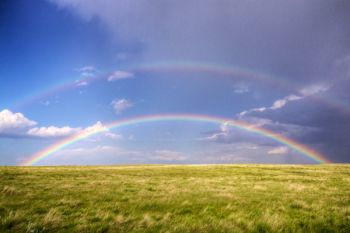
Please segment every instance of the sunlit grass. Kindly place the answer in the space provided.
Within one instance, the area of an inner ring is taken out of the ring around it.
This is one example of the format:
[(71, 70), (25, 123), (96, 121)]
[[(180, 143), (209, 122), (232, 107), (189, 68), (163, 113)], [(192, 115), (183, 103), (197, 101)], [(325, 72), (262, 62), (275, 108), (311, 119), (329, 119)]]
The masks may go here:
[(152, 165), (148, 166), (63, 167), (0, 167), (0, 232), (208, 232), (350, 232), (350, 165), (289, 166), (285, 165), (220, 165), (198, 166), (161, 166)]

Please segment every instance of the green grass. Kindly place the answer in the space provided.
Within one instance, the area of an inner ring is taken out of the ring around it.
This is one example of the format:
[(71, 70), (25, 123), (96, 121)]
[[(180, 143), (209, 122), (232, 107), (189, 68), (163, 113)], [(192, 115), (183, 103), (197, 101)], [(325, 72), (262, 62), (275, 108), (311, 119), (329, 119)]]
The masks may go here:
[(145, 166), (29, 167), (0, 167), (0, 232), (171, 232), (350, 232), (350, 165), (289, 166), (285, 165), (220, 165), (198, 166), (164, 166), (151, 165)]

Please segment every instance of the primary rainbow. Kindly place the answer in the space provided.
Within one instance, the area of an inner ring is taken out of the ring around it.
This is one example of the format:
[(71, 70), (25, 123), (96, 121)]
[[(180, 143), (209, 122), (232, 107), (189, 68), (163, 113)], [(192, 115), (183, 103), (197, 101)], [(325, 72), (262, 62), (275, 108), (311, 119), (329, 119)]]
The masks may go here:
[(323, 155), (311, 148), (301, 144), (291, 139), (290, 139), (266, 129), (253, 125), (247, 123), (226, 118), (205, 115), (189, 114), (164, 114), (160, 115), (149, 115), (120, 120), (107, 124), (102, 128), (87, 132), (85, 131), (62, 140), (38, 152), (22, 163), (20, 165), (28, 166), (33, 165), (43, 159), (48, 157), (59, 150), (91, 136), (107, 130), (130, 125), (135, 124), (151, 122), (172, 121), (183, 121), (202, 122), (223, 124), (224, 123), (234, 127), (266, 137), (287, 146), (292, 149), (300, 153), (306, 157), (318, 163), (329, 163), (330, 161)]

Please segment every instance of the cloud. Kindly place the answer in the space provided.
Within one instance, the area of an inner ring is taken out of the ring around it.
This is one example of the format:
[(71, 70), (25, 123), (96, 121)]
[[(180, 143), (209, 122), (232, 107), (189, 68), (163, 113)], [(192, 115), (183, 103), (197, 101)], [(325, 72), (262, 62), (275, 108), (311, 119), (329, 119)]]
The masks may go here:
[(117, 53), (117, 59), (122, 61), (127, 59), (129, 56), (129, 54), (127, 53), (119, 52), (121, 53)]
[(168, 150), (156, 150), (151, 158), (151, 159), (161, 161), (172, 162), (179, 161), (183, 161), (187, 160), (187, 156), (181, 152)]
[[(225, 63), (229, 65), (234, 64), (238, 66), (259, 72), (259, 70), (296, 84), (319, 82), (327, 76), (325, 71), (335, 59), (349, 53), (349, 5), (347, 1), (310, 0), (270, 1), (216, 1), (204, 0), (198, 5), (198, 0), (174, 1), (170, 4), (163, 1), (131, 0), (107, 0), (103, 1), (85, 0), (50, 0), (63, 9), (77, 15), (87, 21), (96, 22), (115, 36), (114, 40), (118, 49), (110, 47), (110, 52), (116, 54), (122, 47), (122, 52), (131, 53), (131, 58), (135, 58), (136, 62), (173, 60), (180, 61), (184, 59), (200, 61), (212, 61), (219, 64)], [(313, 125), (324, 128), (323, 138), (329, 140), (334, 140), (334, 145), (340, 148), (338, 139), (342, 139), (346, 143), (350, 131), (345, 127), (346, 121), (340, 119), (346, 119), (349, 123), (349, 117), (340, 115), (336, 109), (325, 108), (310, 101), (304, 97), (318, 88), (307, 88), (303, 90), (285, 93), (279, 97), (273, 99), (270, 104), (259, 104), (252, 110), (247, 110), (241, 113), (246, 117), (269, 118), (273, 123), (263, 125), (281, 130), (287, 129), (293, 129), (292, 124)], [(338, 95), (336, 91), (332, 93), (346, 104), (350, 103), (349, 98), (342, 98), (347, 96), (349, 82), (342, 86), (344, 92)], [(345, 57), (338, 62), (350, 77), (348, 68), (349, 59)], [(343, 155), (349, 157), (349, 151), (343, 151)], [(289, 95), (294, 94), (294, 101)], [(333, 79), (334, 75), (330, 75), (329, 79)], [(271, 89), (271, 96), (275, 94)], [(281, 93), (282, 89), (275, 92)], [(232, 137), (236, 134), (230, 133)], [(226, 136), (224, 132), (220, 134)]]
[(303, 98), (317, 94), (321, 92), (323, 92), (328, 91), (331, 87), (332, 85), (324, 83), (318, 83), (302, 88), (300, 91), (301, 95), (302, 93), (302, 98)]
[(107, 132), (109, 129), (105, 126), (99, 121), (97, 122), (93, 125), (85, 128), (84, 131), (84, 132), (89, 133), (103, 131)]
[(102, 145), (95, 146), (87, 146), (71, 148), (67, 148), (59, 151), (53, 154), (48, 161), (41, 161), (45, 164), (52, 164), (69, 165), (76, 164), (74, 165), (97, 164), (115, 164), (121, 157), (129, 155), (122, 149), (114, 146)]
[[(246, 143), (250, 143), (256, 146), (262, 146), (266, 147), (277, 146), (281, 144), (270, 138), (263, 135), (256, 134), (245, 130), (238, 129), (234, 127), (229, 125), (228, 123), (223, 123), (225, 124), (221, 124), (219, 129), (215, 131), (205, 133), (207, 136), (199, 140), (222, 144), (231, 144)], [(253, 127), (257, 127), (266, 129), (275, 133), (282, 136), (292, 139), (299, 139), (311, 133), (314, 133), (318, 131), (318, 129), (314, 127), (295, 124), (282, 123), (268, 118), (250, 117), (245, 117), (244, 121)]]
[(344, 57), (338, 58), (335, 62), (334, 67), (337, 79), (338, 78), (339, 78), (343, 80), (349, 80), (350, 78), (350, 54), (349, 54)]
[(79, 79), (75, 81), (75, 85), (78, 87), (87, 86), (89, 84), (88, 80), (96, 76), (97, 70), (94, 66), (85, 66), (75, 70), (80, 73), (80, 79)]
[(89, 134), (95, 132), (103, 132), (105, 133), (101, 135), (111, 138), (114, 137), (118, 137), (112, 133), (110, 133), (108, 128), (103, 125), (100, 121), (99, 121), (94, 124), (85, 128), (77, 127), (78, 128), (73, 128), (69, 126), (59, 127), (54, 126), (44, 127), (37, 127), (29, 129), (23, 136), (35, 137), (40, 138), (58, 138), (71, 136), (75, 134), (81, 133), (85, 133)]
[[(349, 5), (344, 1), (313, 0), (307, 1), (298, 0), (290, 1), (267, 0), (262, 2), (236, 0), (220, 2), (208, 0), (202, 0), (198, 6), (198, 0), (178, 1), (172, 1), (171, 5), (162, 1), (132, 0), (106, 0), (102, 1), (88, 0), (49, 0), (62, 9), (70, 11), (86, 21), (97, 21), (114, 36), (118, 48), (122, 47), (123, 51), (117, 50), (116, 53), (131, 53), (145, 61), (154, 60), (179, 60), (183, 59), (204, 61), (208, 59), (219, 62), (228, 62), (232, 61), (236, 64), (251, 67), (270, 68), (269, 73), (277, 73), (282, 70), (293, 78), (295, 82), (305, 83), (305, 79), (312, 79), (308, 74), (318, 70), (323, 62), (335, 61), (333, 57), (348, 50), (349, 46), (345, 41), (349, 36), (350, 30), (347, 24), (349, 20)], [(316, 11), (314, 5), (319, 6)], [(317, 35), (327, 35), (321, 37)]]
[(254, 118), (263, 119), (269, 119), (273, 124), (266, 123), (263, 127), (277, 132), (281, 132), (285, 136), (312, 148), (322, 153), (332, 161), (337, 162), (350, 162), (349, 154), (350, 148), (348, 140), (350, 136), (350, 120), (349, 106), (346, 101), (350, 99), (350, 94), (348, 90), (349, 84), (349, 80), (343, 80), (340, 82), (332, 85), (327, 93), (321, 93), (328, 88), (314, 86), (303, 90), (304, 94), (320, 93), (329, 95), (325, 100), (330, 102), (322, 101), (325, 99), (308, 98), (304, 98), (303, 101), (294, 101), (277, 110), (253, 111), (240, 118), (249, 121)]
[(130, 101), (125, 99), (116, 99), (112, 101), (111, 104), (116, 113), (119, 114), (126, 110), (127, 109), (132, 107), (133, 105), (134, 104)]
[(263, 112), (268, 108), (264, 107), (258, 107), (260, 108), (255, 108), (243, 111), (239, 113), (239, 116), (244, 116), (249, 113), (254, 112)]
[(143, 152), (139, 151), (135, 151), (129, 150), (115, 146), (105, 145), (101, 145), (91, 146), (90, 142), (85, 145), (81, 145), (77, 147), (63, 149), (56, 152), (52, 155), (49, 159), (41, 161), (41, 164), (70, 165), (82, 165), (89, 164), (94, 165), (98, 164), (100, 165), (122, 163), (131, 163), (131, 161), (137, 161), (145, 156)]
[(291, 95), (287, 96), (282, 99), (276, 100), (273, 104), (269, 109), (279, 109), (285, 106), (288, 102), (293, 101), (299, 100), (303, 98), (304, 97), (294, 95)]
[(216, 152), (218, 153), (212, 153), (211, 155), (207, 155), (201, 159), (203, 160), (207, 163), (212, 164), (210, 163), (219, 164), (231, 164), (235, 163), (239, 164), (244, 163), (255, 163), (253, 162), (257, 160), (254, 160), (248, 156), (239, 155), (231, 153), (232, 154), (228, 153)]
[(110, 132), (109, 128), (99, 121), (94, 124), (94, 125), (87, 127), (80, 132), (89, 134), (95, 132), (100, 132), (99, 134), (92, 136), (94, 137), (90, 137), (86, 140), (97, 142), (95, 141), (100, 141), (105, 139), (120, 140), (124, 138), (123, 135)]
[(96, 132), (97, 132), (101, 133), (93, 137), (88, 139), (93, 141), (100, 140), (107, 138), (115, 140), (119, 140), (123, 138), (123, 136), (119, 134), (117, 134), (110, 132), (108, 128), (99, 121), (94, 124), (90, 126), (84, 128), (80, 127), (74, 128), (68, 126), (60, 127), (53, 126), (45, 127), (39, 127), (31, 128), (26, 132), (21, 135), (24, 137), (49, 138), (58, 138), (71, 136), (78, 133), (85, 134), (83, 133), (90, 134)]
[(51, 138), (65, 137), (70, 136), (77, 133), (82, 130), (79, 128), (72, 128), (68, 126), (62, 127), (61, 128), (53, 126), (48, 126), (50, 127), (38, 127), (32, 128), (27, 131), (27, 134), (30, 136), (45, 138)]
[(247, 141), (243, 141), (232, 144), (216, 144), (210, 147), (206, 147), (201, 150), (203, 151), (196, 151), (190, 154), (191, 156), (190, 158), (192, 163), (243, 163), (281, 163), (292, 162), (296, 163), (301, 162), (298, 157), (293, 157), (292, 161), (286, 160), (289, 154), (285, 154), (280, 156), (272, 156), (267, 153), (271, 148), (280, 145), (263, 145), (257, 144)]
[(79, 74), (83, 77), (93, 77), (95, 74), (96, 73), (90, 72), (82, 72)]
[(97, 69), (93, 66), (86, 66), (79, 68), (78, 71), (81, 72), (95, 72), (96, 70)]
[(251, 109), (240, 112), (238, 115), (242, 117), (250, 113), (257, 112), (264, 112), (268, 110), (275, 110), (280, 109), (286, 106), (289, 102), (301, 100), (310, 96), (312, 96), (318, 94), (318, 93), (328, 91), (331, 86), (332, 85), (317, 83), (319, 84), (314, 84), (301, 89), (299, 92), (301, 94), (297, 95), (292, 94), (284, 97), (284, 98), (274, 101), (272, 105), (269, 107), (264, 107), (266, 106)]
[(77, 69), (78, 73), (79, 71), (81, 76), (86, 78), (95, 76), (97, 71), (97, 69), (93, 66), (84, 66), (84, 67)]
[(287, 154), (289, 153), (289, 149), (287, 147), (283, 146), (278, 146), (280, 147), (276, 147), (272, 149), (267, 152), (269, 154)]
[[(230, 143), (235, 142), (250, 141), (254, 141), (260, 139), (261, 139), (261, 137), (253, 134), (251, 132), (247, 132), (236, 128), (230, 125), (229, 122), (226, 122), (221, 124), (219, 130), (214, 132), (211, 132), (209, 136), (208, 136), (201, 140), (205, 140), (217, 142), (226, 142)], [(250, 127), (261, 127), (274, 124), (271, 120), (267, 119), (259, 118), (248, 118), (244, 121), (252, 126)]]
[(41, 101), (40, 103), (45, 106), (48, 106), (52, 103), (48, 100), (44, 100), (46, 101)]
[(248, 85), (241, 83), (239, 84), (237, 84), (233, 86), (233, 92), (236, 94), (245, 94), (249, 92), (250, 92), (250, 87), (249, 89)]
[[(204, 141), (205, 141), (217, 143), (222, 144), (235, 144), (245, 142), (253, 143), (257, 145), (269, 145), (273, 144), (274, 145), (275, 143), (271, 141), (271, 140), (256, 134), (239, 129), (233, 127), (228, 124), (224, 123), (225, 124), (221, 124), (219, 130), (215, 131), (204, 133), (208, 135), (204, 137), (199, 140)], [(254, 126), (253, 122), (251, 126)]]
[(202, 140), (213, 141), (224, 141), (228, 140), (230, 133), (229, 125), (226, 123), (224, 123), (220, 125), (220, 130), (215, 132), (208, 136), (202, 139)]
[(120, 71), (116, 71), (109, 75), (107, 79), (109, 82), (114, 81), (125, 79), (129, 79), (134, 77), (134, 74), (126, 71), (124, 71), (118, 70)]
[(105, 132), (105, 137), (115, 140), (118, 140), (123, 139), (123, 135), (119, 134), (111, 133), (112, 132), (107, 132), (106, 134)]
[(123, 136), (108, 131), (110, 130), (99, 121), (92, 125), (85, 128), (79, 127), (74, 128), (69, 126), (59, 127), (55, 126), (41, 127), (35, 127), (38, 123), (25, 117), (22, 113), (14, 113), (9, 110), (5, 109), (0, 112), (0, 137), (8, 137), (31, 138), (56, 138), (67, 137), (78, 133), (82, 133), (103, 132), (101, 137), (109, 138), (114, 140), (118, 140), (123, 138)]
[(86, 86), (88, 85), (88, 82), (84, 80), (84, 81), (77, 80), (75, 83), (77, 84), (75, 85), (79, 87)]
[(119, 147), (107, 145), (90, 146), (90, 144), (85, 146), (80, 146), (75, 148), (65, 149), (57, 152), (49, 159), (54, 161), (57, 160), (67, 164), (82, 164), (86, 163), (88, 164), (101, 163), (112, 164), (118, 162), (123, 161), (127, 163), (133, 162), (150, 163), (159, 163), (182, 162), (186, 162), (189, 158), (183, 153), (178, 151), (168, 150), (141, 151), (137, 150), (131, 150)]
[(66, 126), (62, 127), (52, 126), (44, 127), (46, 126), (35, 127), (38, 123), (27, 118), (21, 113), (14, 113), (9, 110), (5, 109), (0, 112), (0, 137), (31, 138), (48, 139), (52, 138), (57, 139), (71, 136), (79, 133), (84, 134), (84, 133), (89, 134), (96, 132), (99, 133), (85, 140), (92, 141), (100, 141), (108, 139), (111, 140), (119, 140), (123, 139), (123, 135), (110, 132), (108, 128), (104, 124), (99, 121), (92, 125), (84, 128), (82, 127), (74, 127)]
[(5, 109), (0, 112), (0, 134), (3, 133), (15, 133), (13, 134), (19, 133), (24, 130), (37, 124), (35, 121), (30, 120), (27, 118), (21, 113), (14, 113), (7, 109)]
[(102, 134), (100, 134), (104, 137), (112, 138), (114, 139), (121, 138), (121, 136), (109, 132), (109, 129), (103, 125), (100, 121), (99, 121), (94, 124), (85, 128), (77, 127), (78, 128), (73, 128), (69, 126), (59, 127), (54, 126), (44, 127), (37, 127), (29, 129), (23, 136), (35, 137), (40, 138), (58, 138), (71, 136), (75, 134), (81, 133), (85, 133), (89, 134), (95, 132), (105, 132)]
[(76, 156), (80, 156), (83, 158), (82, 159), (86, 156), (101, 156), (101, 154), (105, 154), (118, 155), (122, 152), (124, 152), (123, 150), (117, 147), (107, 146), (103, 145), (99, 145), (95, 147), (81, 147), (69, 149), (65, 149), (59, 152), (60, 155)]

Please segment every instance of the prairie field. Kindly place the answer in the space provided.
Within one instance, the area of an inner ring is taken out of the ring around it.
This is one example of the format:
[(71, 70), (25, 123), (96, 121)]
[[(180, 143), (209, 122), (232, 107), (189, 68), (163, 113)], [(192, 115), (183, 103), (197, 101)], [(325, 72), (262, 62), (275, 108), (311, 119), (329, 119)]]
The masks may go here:
[(149, 165), (115, 166), (68, 166), (46, 167), (0, 167), (0, 232), (170, 232), (345, 232), (350, 232), (350, 165), (337, 165), (332, 165)]

